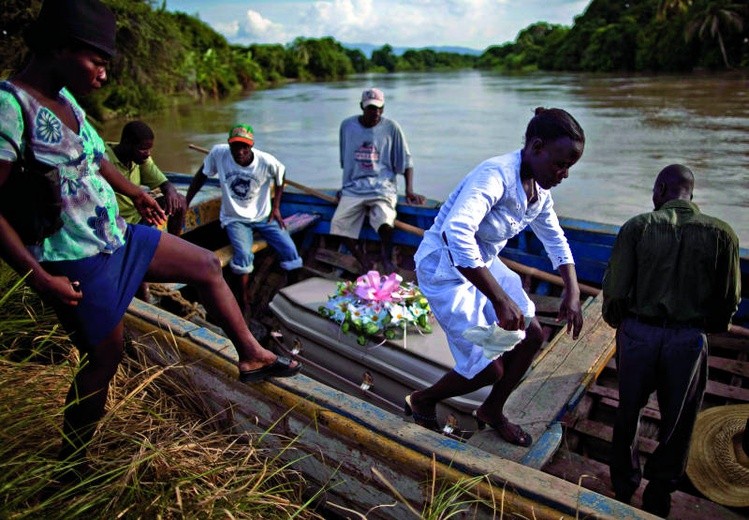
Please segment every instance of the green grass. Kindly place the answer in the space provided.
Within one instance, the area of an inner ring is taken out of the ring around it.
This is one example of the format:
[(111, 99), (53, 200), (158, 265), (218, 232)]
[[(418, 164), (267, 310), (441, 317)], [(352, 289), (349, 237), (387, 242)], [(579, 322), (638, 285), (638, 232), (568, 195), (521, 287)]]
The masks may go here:
[[(79, 485), (62, 488), (49, 485), (52, 476), (66, 468), (66, 463), (57, 460), (65, 396), (78, 364), (77, 353), (57, 324), (54, 316), (4, 265), (0, 269), (0, 396), (0, 519), (49, 518), (233, 518), (237, 519), (318, 518), (304, 493), (307, 487), (303, 477), (280, 458), (277, 449), (267, 449), (252, 435), (234, 433), (214, 415), (179, 366), (155, 367), (138, 354), (137, 344), (126, 356), (112, 383), (107, 411), (89, 448), (92, 476)], [(293, 440), (285, 444), (293, 451)]]

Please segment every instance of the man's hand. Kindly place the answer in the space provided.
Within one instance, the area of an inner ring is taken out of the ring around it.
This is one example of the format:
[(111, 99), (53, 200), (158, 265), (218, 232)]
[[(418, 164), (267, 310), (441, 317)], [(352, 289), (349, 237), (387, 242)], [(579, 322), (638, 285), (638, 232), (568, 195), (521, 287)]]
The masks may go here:
[(160, 186), (161, 189), (164, 195), (164, 208), (166, 215), (170, 216), (175, 215), (181, 215), (187, 208), (187, 202), (185, 196), (179, 193), (171, 182), (166, 182)]
[(155, 199), (145, 192), (140, 191), (138, 195), (132, 198), (134, 205), (139, 213), (146, 222), (152, 225), (163, 225), (166, 221), (166, 215)]
[(286, 227), (285, 223), (281, 214), (279, 208), (273, 208), (273, 209), (269, 217), (268, 222), (272, 222), (274, 220), (278, 223), (281, 228), (281, 229), (285, 229)]
[(422, 195), (411, 192), (406, 192), (406, 199), (407, 203), (415, 205), (422, 205), (426, 202), (426, 198)]

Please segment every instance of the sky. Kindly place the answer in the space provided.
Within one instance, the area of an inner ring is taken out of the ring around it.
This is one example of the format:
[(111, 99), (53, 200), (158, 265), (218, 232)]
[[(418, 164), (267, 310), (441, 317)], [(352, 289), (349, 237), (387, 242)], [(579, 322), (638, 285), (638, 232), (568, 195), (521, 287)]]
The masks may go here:
[(394, 47), (458, 46), (481, 50), (493, 45), (514, 41), (519, 31), (531, 24), (540, 21), (571, 26), (575, 17), (583, 12), (591, 0), (212, 0), (166, 0), (167, 9), (195, 15), (225, 36), (230, 43), (240, 44), (263, 43), (288, 43), (297, 37), (318, 38), (330, 36), (342, 43), (366, 43), (378, 45), (389, 44)]

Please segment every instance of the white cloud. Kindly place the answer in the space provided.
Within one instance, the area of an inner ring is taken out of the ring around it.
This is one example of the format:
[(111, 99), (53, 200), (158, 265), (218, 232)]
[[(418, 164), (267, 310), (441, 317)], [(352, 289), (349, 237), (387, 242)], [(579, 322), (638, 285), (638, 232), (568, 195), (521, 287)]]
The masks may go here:
[(582, 13), (590, 0), (282, 0), (220, 0), (209, 9), (203, 9), (203, 3), (196, 0), (170, 0), (171, 4), (185, 4), (197, 7), (206, 21), (233, 42), (245, 44), (254, 43), (287, 43), (299, 36), (311, 38), (330, 36), (343, 43), (372, 43), (378, 45), (386, 43), (396, 46), (422, 47), (432, 45), (458, 45), (482, 49), (492, 45), (514, 40), (520, 30), (535, 22), (545, 21), (570, 25), (574, 16)]
[(313, 37), (332, 36), (341, 42), (365, 42), (377, 44), (388, 43), (395, 46), (460, 45), (482, 49), (490, 45), (513, 40), (520, 29), (543, 18), (536, 18), (528, 7), (530, 3), (547, 5), (548, 0), (522, 0), (522, 6), (520, 0), (377, 0), (319, 0), (309, 5), (298, 20), (288, 19), (287, 32)]
[(226, 24), (228, 30), (234, 30), (233, 34), (221, 28), (218, 23), (216, 27), (218, 31), (226, 35), (229, 40), (234, 42), (247, 44), (252, 43), (284, 43), (289, 40), (289, 35), (282, 24), (273, 21), (264, 17), (261, 13), (248, 8), (241, 19)]

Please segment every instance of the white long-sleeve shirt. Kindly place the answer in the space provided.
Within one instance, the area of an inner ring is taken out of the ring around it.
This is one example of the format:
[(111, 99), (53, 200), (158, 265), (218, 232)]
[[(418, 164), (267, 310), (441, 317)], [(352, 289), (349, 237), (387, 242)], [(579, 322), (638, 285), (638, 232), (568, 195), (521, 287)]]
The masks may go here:
[(484, 266), (499, 254), (508, 241), (529, 225), (541, 241), (555, 269), (560, 265), (574, 263), (570, 249), (553, 207), (551, 192), (536, 185), (537, 199), (530, 207), (520, 179), (521, 149), (511, 153), (486, 160), (471, 171), (450, 195), (443, 205), (431, 228), (427, 231), (415, 257), (416, 262), (440, 250), (445, 258), (440, 263), (440, 272), (434, 274), (440, 278), (461, 277), (454, 265), (470, 268)]

